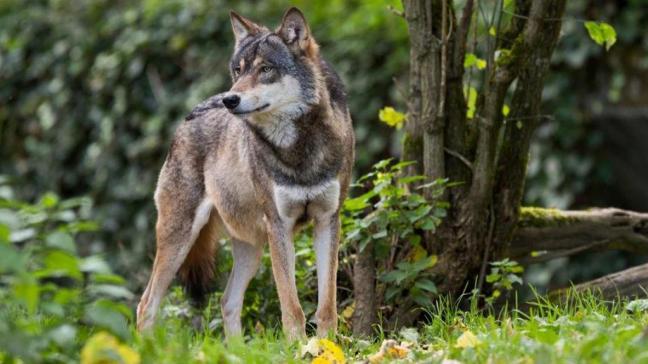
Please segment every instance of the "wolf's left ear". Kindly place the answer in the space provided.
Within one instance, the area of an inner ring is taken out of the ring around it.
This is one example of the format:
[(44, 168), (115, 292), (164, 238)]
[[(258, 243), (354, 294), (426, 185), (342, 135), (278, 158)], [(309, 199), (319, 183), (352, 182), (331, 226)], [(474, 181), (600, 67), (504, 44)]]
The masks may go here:
[(298, 8), (292, 7), (286, 11), (283, 17), (282, 23), (276, 32), (291, 49), (304, 51), (309, 56), (313, 56), (317, 51), (317, 45), (313, 39), (312, 39), (309, 27), (303, 14)]

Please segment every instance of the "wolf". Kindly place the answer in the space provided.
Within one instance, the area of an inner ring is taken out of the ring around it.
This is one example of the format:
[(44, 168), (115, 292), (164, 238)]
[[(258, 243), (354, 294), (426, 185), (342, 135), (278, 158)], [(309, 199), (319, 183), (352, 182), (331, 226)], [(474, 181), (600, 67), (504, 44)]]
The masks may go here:
[(273, 31), (233, 12), (230, 16), (235, 42), (230, 68), (233, 85), (230, 90), (203, 102), (179, 125), (158, 179), (154, 199), (158, 214), (156, 226), (156, 254), (150, 279), (137, 308), (137, 325), (140, 332), (152, 326), (164, 295), (177, 272), (192, 300), (201, 303), (213, 278), (217, 240), (227, 236), (232, 243), (233, 265), (221, 302), (226, 337), (242, 335), (241, 314), (245, 290), (259, 268), (265, 243), (269, 245), (273, 274), (280, 303), (283, 329), (289, 340), (305, 337), (305, 317), (299, 301), (295, 277), (295, 253), (292, 235), (312, 220), (318, 284), (318, 302), (315, 316), (318, 337), (333, 333), (337, 330), (336, 281), (340, 232), (340, 209), (348, 190), (354, 158), (354, 133), (343, 84), (331, 65), (323, 59), (303, 14), (298, 8), (290, 8), (285, 12), (280, 26)]

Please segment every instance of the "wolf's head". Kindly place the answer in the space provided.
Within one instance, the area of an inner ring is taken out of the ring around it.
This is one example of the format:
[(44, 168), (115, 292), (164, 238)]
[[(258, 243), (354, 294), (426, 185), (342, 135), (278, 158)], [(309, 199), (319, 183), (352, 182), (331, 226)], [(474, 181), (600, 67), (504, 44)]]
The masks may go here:
[(278, 119), (294, 119), (304, 114), (311, 106), (320, 103), (319, 83), (320, 76), (318, 71), (319, 57), (318, 46), (311, 34), (307, 23), (301, 11), (296, 8), (290, 8), (284, 15), (281, 25), (273, 32), (233, 12), (230, 13), (235, 40), (235, 49), (230, 64), (233, 85), (229, 92), (224, 95), (223, 103), (229, 111), (259, 125)]

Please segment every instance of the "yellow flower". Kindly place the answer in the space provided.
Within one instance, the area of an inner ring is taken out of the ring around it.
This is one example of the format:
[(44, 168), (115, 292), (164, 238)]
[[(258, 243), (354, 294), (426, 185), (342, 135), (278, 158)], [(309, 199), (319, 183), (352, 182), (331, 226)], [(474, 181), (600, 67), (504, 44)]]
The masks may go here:
[(81, 352), (81, 364), (140, 364), (140, 357), (138, 353), (126, 345), (120, 344), (115, 337), (105, 332), (99, 332), (88, 339)]

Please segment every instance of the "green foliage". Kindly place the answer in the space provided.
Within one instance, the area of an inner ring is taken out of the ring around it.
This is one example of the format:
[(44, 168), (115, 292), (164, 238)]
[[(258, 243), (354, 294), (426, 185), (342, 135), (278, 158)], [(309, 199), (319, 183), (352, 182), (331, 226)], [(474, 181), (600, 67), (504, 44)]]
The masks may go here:
[(584, 25), (588, 32), (590, 38), (600, 45), (604, 45), (606, 50), (608, 50), (616, 43), (617, 39), (617, 35), (615, 29), (610, 25), (604, 22), (598, 22), (588, 21), (584, 23)]
[(375, 165), (372, 172), (360, 178), (354, 186), (366, 188), (367, 192), (359, 196), (345, 201), (343, 211), (343, 226), (345, 237), (344, 250), (354, 246), (357, 254), (361, 254), (365, 249), (372, 249), (378, 263), (378, 272), (381, 286), (380, 291), (384, 292), (384, 302), (391, 304), (413, 302), (423, 307), (429, 307), (432, 302), (430, 298), (437, 291), (432, 279), (430, 268), (434, 266), (437, 260), (437, 256), (428, 256), (421, 244), (423, 234), (434, 231), (446, 215), (448, 204), (440, 199), (447, 184), (447, 180), (438, 180), (415, 187), (426, 179), (421, 176), (411, 176), (403, 177), (403, 169), (413, 162), (393, 163), (389, 160), (383, 160)]
[[(119, 271), (133, 270), (144, 262), (152, 249), (155, 216), (152, 198), (155, 182), (177, 124), (195, 105), (209, 96), (230, 88), (228, 64), (233, 44), (228, 11), (233, 9), (272, 28), (279, 23), (283, 12), (289, 5), (297, 5), (304, 11), (323, 54), (335, 67), (346, 83), (358, 142), (357, 167), (366, 169), (389, 145), (391, 130), (386, 126), (376, 124), (376, 110), (397, 96), (391, 81), (407, 65), (407, 32), (405, 22), (387, 9), (387, 4), (400, 8), (398, 0), (366, 1), (319, 0), (288, 3), (284, 1), (242, 2), (230, 0), (156, 0), (127, 2), (99, 0), (77, 1), (44, 1), (8, 0), (0, 3), (0, 173), (15, 176), (26, 182), (19, 192), (25, 199), (33, 199), (43, 191), (52, 190), (62, 196), (90, 195), (95, 202), (93, 217), (103, 227), (96, 239), (96, 249), (111, 252), (109, 258)], [(146, 274), (134, 276), (130, 284), (143, 286)], [(117, 252), (115, 242), (124, 248)]]
[(19, 358), (27, 362), (47, 361), (52, 362), (71, 362), (78, 354), (79, 344), (95, 330), (100, 328), (109, 331), (123, 339), (129, 339), (132, 334), (127, 322), (132, 318), (131, 309), (123, 303), (133, 298), (133, 294), (124, 286), (126, 282), (123, 278), (113, 273), (101, 257), (97, 255), (80, 256), (77, 238), (81, 235), (96, 231), (96, 224), (89, 220), (91, 201), (86, 198), (60, 200), (55, 194), (46, 193), (35, 205), (13, 199), (11, 189), (6, 185), (0, 185), (0, 298), (2, 305), (0, 312), (0, 350), (7, 358)]
[(522, 285), (523, 281), (520, 274), (524, 272), (524, 268), (518, 263), (507, 258), (499, 261), (491, 262), (491, 269), (490, 274), (486, 276), (486, 282), (490, 284), (492, 288), (492, 291), (490, 296), (486, 298), (486, 302), (490, 304), (502, 294), (502, 291), (507, 292), (513, 290), (513, 285), (515, 284)]

